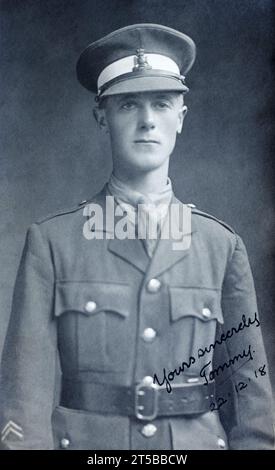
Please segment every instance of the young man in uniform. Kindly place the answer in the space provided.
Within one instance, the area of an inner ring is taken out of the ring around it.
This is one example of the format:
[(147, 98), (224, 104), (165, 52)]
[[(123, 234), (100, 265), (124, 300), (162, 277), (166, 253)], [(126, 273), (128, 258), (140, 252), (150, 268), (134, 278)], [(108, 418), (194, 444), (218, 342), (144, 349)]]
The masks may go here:
[[(245, 248), (241, 239), (229, 226), (213, 217), (179, 201), (174, 195), (168, 173), (169, 161), (187, 110), (183, 97), (188, 90), (184, 77), (195, 60), (195, 45), (187, 35), (161, 25), (141, 24), (117, 30), (87, 47), (78, 60), (77, 71), (81, 84), (97, 94), (96, 119), (101, 129), (110, 135), (114, 170), (109, 181), (99, 194), (71, 209), (45, 218), (32, 225), (28, 233), (15, 287), (12, 313), (2, 361), (2, 444), (11, 449), (270, 449), (273, 444), (271, 409), (271, 393), (252, 277)], [(58, 375), (62, 383), (60, 393), (57, 386)]]

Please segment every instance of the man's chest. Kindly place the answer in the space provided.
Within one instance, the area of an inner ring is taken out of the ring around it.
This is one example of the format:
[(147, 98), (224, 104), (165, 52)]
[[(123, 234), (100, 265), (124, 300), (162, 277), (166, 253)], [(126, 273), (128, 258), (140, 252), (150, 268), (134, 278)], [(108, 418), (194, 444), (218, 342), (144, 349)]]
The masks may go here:
[[(168, 249), (170, 244), (165, 245), (166, 253), (161, 246), (156, 249), (154, 257), (150, 260), (146, 254), (140, 240), (98, 240), (92, 241), (84, 248), (71, 251), (69, 260), (60, 263), (60, 272), (55, 285), (55, 296), (54, 313), (58, 321), (61, 358), (65, 370), (75, 370), (93, 374), (106, 373), (111, 378), (114, 373), (121, 381), (135, 373), (137, 381), (145, 375), (160, 374), (164, 367), (168, 370), (174, 370), (177, 365), (195, 355), (199, 347), (209, 344), (214, 340), (217, 323), (223, 323), (221, 307), (221, 288), (223, 273), (222, 267), (218, 268), (207, 254), (199, 253), (196, 245), (175, 258)], [(194, 366), (191, 371), (196, 375), (198, 369)]]

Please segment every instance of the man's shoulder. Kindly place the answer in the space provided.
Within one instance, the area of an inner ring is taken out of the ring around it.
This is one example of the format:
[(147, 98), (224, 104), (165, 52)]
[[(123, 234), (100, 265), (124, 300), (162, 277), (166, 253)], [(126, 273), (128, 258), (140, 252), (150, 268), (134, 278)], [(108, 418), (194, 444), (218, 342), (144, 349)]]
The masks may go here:
[(196, 205), (192, 203), (185, 203), (180, 200), (176, 197), (174, 197), (174, 202), (182, 204), (186, 206), (191, 210), (192, 218), (192, 225), (196, 227), (196, 228), (212, 230), (224, 231), (230, 234), (236, 235), (235, 230), (228, 224), (222, 220), (213, 215), (198, 209)]
[(202, 222), (214, 227), (220, 227), (220, 226), (235, 235), (236, 233), (234, 229), (228, 224), (222, 220), (218, 218), (213, 215), (206, 212), (200, 210), (195, 206), (193, 204), (189, 204), (190, 207), (191, 205), (192, 216), (193, 214), (198, 221), (198, 223)]
[(65, 208), (63, 208), (59, 210), (45, 215), (35, 221), (36, 225), (41, 225), (47, 222), (52, 220), (59, 219), (60, 217), (76, 213), (80, 211), (86, 203), (88, 201), (84, 200), (72, 206)]
[(64, 218), (68, 219), (75, 219), (75, 215), (79, 215), (82, 216), (84, 208), (89, 204), (94, 203), (101, 204), (105, 194), (105, 186), (102, 190), (91, 197), (87, 199), (82, 200), (76, 203), (75, 205), (65, 208), (59, 210), (44, 216), (34, 222), (38, 225), (44, 225), (48, 222), (50, 223), (54, 223), (59, 221), (64, 222)]
[(213, 253), (233, 253), (237, 243), (238, 235), (232, 227), (222, 220), (206, 212), (200, 210), (192, 205), (191, 209), (192, 213), (192, 232), (200, 234), (201, 242), (205, 249), (209, 250), (213, 250)]

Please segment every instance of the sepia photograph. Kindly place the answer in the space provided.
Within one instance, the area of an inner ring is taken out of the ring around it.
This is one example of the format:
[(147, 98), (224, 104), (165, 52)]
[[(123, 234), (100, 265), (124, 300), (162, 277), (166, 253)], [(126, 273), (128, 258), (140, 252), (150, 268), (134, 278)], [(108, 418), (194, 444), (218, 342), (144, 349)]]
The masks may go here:
[(274, 258), (275, 208), (274, 201), (274, 43), (274, 2), (270, 0), (101, 0), (4, 0), (0, 2), (1, 34), (1, 66), (0, 213), (1, 219), (0, 274), (0, 450), (81, 450), (98, 451), (88, 464), (104, 463), (104, 451), (142, 451), (175, 452), (203, 450), (274, 450), (275, 331)]

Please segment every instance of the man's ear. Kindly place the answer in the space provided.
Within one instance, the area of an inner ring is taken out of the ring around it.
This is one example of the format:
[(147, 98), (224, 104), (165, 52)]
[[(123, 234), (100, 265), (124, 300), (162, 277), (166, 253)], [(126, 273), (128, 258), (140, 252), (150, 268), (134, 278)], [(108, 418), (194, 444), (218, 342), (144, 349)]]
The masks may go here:
[(93, 114), (95, 119), (101, 130), (102, 130), (107, 133), (108, 133), (108, 126), (104, 109), (97, 106), (95, 106), (93, 110)]
[(183, 105), (179, 112), (179, 121), (177, 131), (178, 135), (179, 134), (181, 133), (184, 119), (187, 113), (188, 109), (186, 105)]

